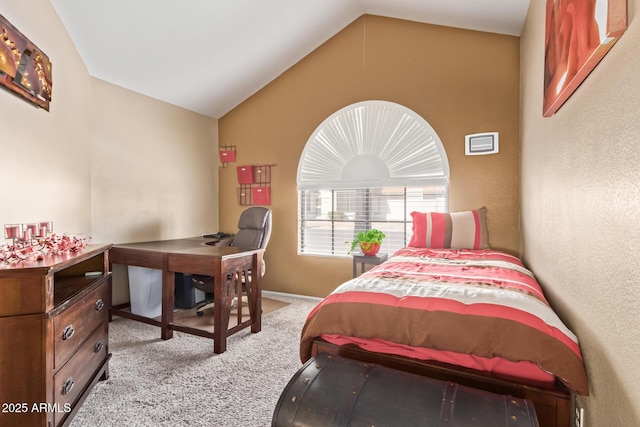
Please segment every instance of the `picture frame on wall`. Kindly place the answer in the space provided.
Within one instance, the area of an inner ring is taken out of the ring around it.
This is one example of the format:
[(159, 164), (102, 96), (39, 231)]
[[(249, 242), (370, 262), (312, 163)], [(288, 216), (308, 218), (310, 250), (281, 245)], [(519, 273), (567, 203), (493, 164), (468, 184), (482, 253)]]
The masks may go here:
[(547, 0), (546, 7), (545, 51), (543, 117), (549, 117), (556, 113), (617, 41), (627, 28), (627, 0)]
[(43, 52), (0, 14), (0, 86), (12, 93), (43, 109), (49, 111), (52, 92), (52, 65), (47, 55)]

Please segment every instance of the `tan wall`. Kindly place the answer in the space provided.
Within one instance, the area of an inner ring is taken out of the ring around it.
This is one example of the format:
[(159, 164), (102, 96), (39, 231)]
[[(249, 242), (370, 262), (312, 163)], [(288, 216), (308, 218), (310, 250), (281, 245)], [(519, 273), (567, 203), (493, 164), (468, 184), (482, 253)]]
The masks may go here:
[[(107, 236), (111, 242), (126, 242), (183, 237), (218, 230), (217, 191), (217, 121), (212, 119), (129, 91), (94, 78), (92, 82), (93, 94), (93, 110), (91, 115), (92, 193), (93, 233), (98, 239)], [(143, 114), (131, 114), (136, 110)]]
[(86, 112), (90, 110), (92, 80), (48, 0), (14, 1), (0, 0), (0, 13), (44, 52), (48, 55), (53, 65), (53, 99), (49, 112), (35, 107), (2, 88), (0, 92), (0, 168), (2, 172), (2, 184), (0, 188), (0, 224), (53, 220), (55, 230), (69, 232), (91, 232), (90, 132)]
[[(217, 121), (213, 119), (137, 94), (97, 79), (92, 79), (92, 111), (90, 116), (92, 237), (96, 240), (118, 243), (180, 238), (218, 230), (217, 155)], [(126, 269), (114, 265), (114, 303), (128, 301)]]
[[(318, 296), (324, 296), (343, 281), (351, 277), (351, 259), (297, 255), (297, 202), (296, 175), (299, 158), (306, 142), (318, 125), (332, 113), (349, 104), (369, 99), (379, 99), (399, 103), (421, 114), (438, 133), (447, 151), (451, 170), (450, 209), (454, 211), (486, 206), (489, 210), (490, 244), (516, 253), (519, 248), (519, 38), (468, 31), (365, 15), (358, 19), (259, 92), (219, 120), (219, 143), (236, 145), (238, 161), (220, 169), (220, 223), (223, 230), (234, 231), (242, 208), (236, 201), (236, 166), (248, 164), (273, 164), (272, 203), (274, 214), (273, 236), (266, 253), (267, 269), (264, 283), (266, 289)], [(486, 131), (500, 131), (500, 154), (469, 158), (464, 155), (464, 135)]]
[(638, 329), (640, 322), (640, 275), (637, 268), (640, 263), (640, 124), (638, 117), (640, 110), (640, 28), (636, 19), (640, 0), (629, 0), (629, 28), (620, 40), (558, 112), (550, 118), (542, 118), (542, 98), (544, 51), (545, 1), (532, 1), (521, 41), (522, 95), (522, 193), (522, 251), (525, 261), (537, 275), (553, 305), (580, 339), (591, 385), (591, 396), (580, 400), (586, 410), (585, 425), (623, 427), (640, 425), (640, 372), (637, 368), (640, 340)]
[[(217, 121), (91, 78), (49, 0), (8, 1), (0, 0), (0, 13), (48, 55), (53, 64), (53, 97), (50, 112), (36, 108), (5, 91), (0, 89), (0, 157), (3, 183), (0, 187), (0, 226), (7, 223), (52, 220), (58, 233), (87, 233), (97, 242), (123, 242), (184, 237), (218, 229), (217, 156)], [(125, 274), (116, 267), (115, 302), (128, 299)]]

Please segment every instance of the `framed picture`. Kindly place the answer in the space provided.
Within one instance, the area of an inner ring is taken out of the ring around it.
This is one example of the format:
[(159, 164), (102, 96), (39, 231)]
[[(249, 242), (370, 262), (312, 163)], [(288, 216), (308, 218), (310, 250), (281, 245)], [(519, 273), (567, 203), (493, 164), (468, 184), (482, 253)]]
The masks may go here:
[(9, 91), (48, 111), (51, 99), (52, 89), (52, 67), (48, 57), (0, 14), (0, 85)]
[(495, 154), (499, 152), (499, 136), (498, 132), (489, 132), (485, 133), (479, 133), (467, 135), (465, 137), (465, 155), (469, 156), (474, 155), (480, 155)]
[(627, 28), (627, 0), (547, 0), (546, 8), (545, 55), (543, 117), (550, 117), (560, 108), (622, 35)]

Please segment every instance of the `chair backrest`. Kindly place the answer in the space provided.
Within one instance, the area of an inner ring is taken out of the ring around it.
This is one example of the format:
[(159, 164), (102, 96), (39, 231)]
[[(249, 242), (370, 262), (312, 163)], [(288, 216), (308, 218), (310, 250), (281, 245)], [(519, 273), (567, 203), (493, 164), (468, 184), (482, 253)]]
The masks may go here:
[(238, 231), (234, 238), (232, 245), (240, 248), (249, 249), (265, 249), (269, 241), (271, 233), (272, 217), (272, 211), (264, 207), (251, 207), (242, 212), (238, 222)]

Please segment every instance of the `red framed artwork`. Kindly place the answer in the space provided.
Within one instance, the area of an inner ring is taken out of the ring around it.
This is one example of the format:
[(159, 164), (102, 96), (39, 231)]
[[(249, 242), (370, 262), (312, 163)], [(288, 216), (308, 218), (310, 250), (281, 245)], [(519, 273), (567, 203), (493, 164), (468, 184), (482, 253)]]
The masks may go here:
[(601, 60), (625, 31), (627, 26), (627, 0), (547, 0), (546, 8), (545, 55), (543, 117), (550, 117), (559, 109)]

